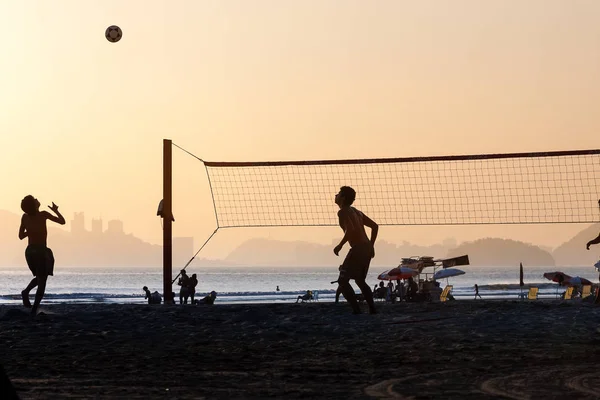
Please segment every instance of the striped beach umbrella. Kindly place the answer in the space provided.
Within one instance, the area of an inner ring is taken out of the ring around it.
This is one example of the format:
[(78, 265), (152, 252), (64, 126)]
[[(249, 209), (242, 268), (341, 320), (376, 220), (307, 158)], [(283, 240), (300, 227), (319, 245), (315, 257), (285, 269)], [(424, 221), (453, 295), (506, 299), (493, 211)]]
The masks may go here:
[(407, 279), (416, 275), (420, 272), (417, 270), (406, 267), (396, 267), (379, 275), (377, 279), (384, 280), (392, 280)]

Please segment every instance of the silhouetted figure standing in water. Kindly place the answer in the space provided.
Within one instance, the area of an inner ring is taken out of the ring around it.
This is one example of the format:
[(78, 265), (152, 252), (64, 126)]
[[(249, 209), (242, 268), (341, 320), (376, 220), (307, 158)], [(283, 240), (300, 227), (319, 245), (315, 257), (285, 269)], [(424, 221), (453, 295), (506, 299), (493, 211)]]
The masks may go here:
[(180, 304), (187, 304), (187, 303), (189, 296), (189, 289), (190, 277), (189, 277), (184, 269), (182, 269), (181, 272), (181, 276), (177, 284), (181, 286), (180, 291)]
[[(53, 275), (54, 259), (52, 251), (47, 246), (47, 234), (46, 219), (62, 225), (65, 225), (65, 219), (58, 210), (58, 206), (52, 202), (52, 206), (48, 206), (56, 215), (56, 216), (46, 211), (39, 211), (40, 204), (38, 200), (31, 195), (27, 195), (21, 202), (21, 207), (24, 212), (19, 230), (19, 239), (28, 238), (28, 245), (25, 252), (26, 261), (34, 277), (27, 287), (21, 292), (24, 306), (32, 308), (32, 314), (35, 315), (44, 295), (47, 281), (47, 277)], [(32, 307), (29, 298), (30, 291), (37, 286), (34, 303)]]
[(194, 304), (195, 289), (198, 283), (197, 274), (193, 274), (190, 279), (188, 289), (191, 301), (190, 304)]
[[(333, 251), (337, 257), (345, 242), (349, 243), (351, 247), (343, 263), (339, 268), (340, 272), (338, 283), (342, 293), (352, 308), (355, 314), (360, 314), (360, 310), (353, 287), (350, 284), (350, 279), (354, 279), (361, 291), (367, 303), (372, 314), (376, 313), (372, 292), (365, 280), (368, 272), (371, 260), (374, 256), (374, 245), (378, 232), (378, 225), (363, 213), (352, 206), (356, 196), (355, 190), (347, 186), (343, 186), (335, 197), (335, 203), (339, 206), (338, 217), (340, 226), (344, 232), (343, 238)], [(370, 241), (363, 226), (371, 227), (371, 236)]]

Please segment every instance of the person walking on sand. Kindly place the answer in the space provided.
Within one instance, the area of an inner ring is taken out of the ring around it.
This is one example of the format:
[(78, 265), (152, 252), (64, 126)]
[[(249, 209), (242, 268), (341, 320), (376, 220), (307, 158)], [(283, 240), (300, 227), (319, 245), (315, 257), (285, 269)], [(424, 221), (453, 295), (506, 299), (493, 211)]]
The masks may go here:
[(479, 288), (477, 284), (474, 285), (475, 291), (475, 296), (474, 301), (478, 296), (481, 300), (482, 298), (479, 293)]
[[(340, 272), (338, 282), (342, 293), (352, 308), (354, 314), (361, 313), (354, 290), (350, 283), (351, 278), (355, 281), (362, 293), (368, 305), (371, 314), (377, 313), (374, 303), (373, 293), (366, 281), (371, 259), (375, 256), (374, 247), (378, 232), (378, 225), (366, 215), (352, 206), (356, 196), (355, 190), (348, 186), (342, 186), (335, 198), (335, 202), (339, 207), (338, 215), (339, 225), (344, 231), (344, 235), (340, 242), (333, 250), (336, 257), (347, 241), (350, 245), (350, 249), (343, 263), (339, 268)], [(371, 235), (370, 240), (367, 236), (364, 226), (371, 228)]]
[[(21, 293), (24, 306), (32, 308), (31, 313), (35, 315), (43, 298), (45, 291), (48, 276), (53, 276), (54, 257), (51, 249), (47, 247), (47, 230), (46, 221), (49, 220), (64, 226), (65, 220), (58, 210), (58, 206), (54, 202), (48, 208), (56, 214), (56, 216), (46, 211), (39, 211), (40, 203), (32, 194), (24, 197), (21, 203), (21, 208), (24, 213), (22, 216), (18, 236), (20, 240), (28, 237), (28, 245), (25, 251), (26, 262), (34, 277), (29, 284)], [(37, 289), (33, 306), (30, 305), (29, 295), (30, 291), (37, 286)]]

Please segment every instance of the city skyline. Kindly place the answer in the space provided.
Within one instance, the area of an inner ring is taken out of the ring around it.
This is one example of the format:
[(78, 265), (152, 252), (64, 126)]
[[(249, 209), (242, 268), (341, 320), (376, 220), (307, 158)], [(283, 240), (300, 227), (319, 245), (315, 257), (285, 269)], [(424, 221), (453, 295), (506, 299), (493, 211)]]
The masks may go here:
[[(401, 257), (424, 255), (443, 257), (451, 253), (466, 251), (472, 253), (472, 263), (482, 265), (494, 265), (496, 259), (502, 266), (515, 257), (534, 265), (546, 259), (553, 259), (560, 265), (592, 265), (597, 258), (594, 251), (584, 251), (584, 243), (600, 229), (600, 224), (580, 224), (578, 233), (553, 249), (536, 242), (534, 238), (524, 241), (500, 238), (488, 235), (472, 240), (461, 241), (450, 237), (436, 243), (424, 244), (412, 241), (394, 241), (381, 236), (376, 244), (376, 258), (372, 264), (380, 266), (394, 266)], [(85, 220), (85, 212), (75, 212), (66, 227), (48, 226), (49, 245), (60, 257), (60, 264), (66, 266), (114, 266), (118, 267), (137, 266), (162, 266), (162, 245), (149, 243), (132, 233), (125, 233), (123, 221), (113, 220), (113, 229), (102, 229), (102, 218), (92, 218)], [(174, 272), (188, 264), (193, 255), (197, 256), (190, 265), (194, 268), (201, 267), (246, 266), (335, 266), (339, 261), (331, 251), (336, 241), (318, 242), (314, 238), (305, 240), (291, 240), (279, 237), (267, 238), (254, 237), (231, 243), (223, 256), (215, 257), (202, 250), (199, 254), (193, 237), (175, 237), (173, 239), (173, 267)], [(0, 258), (0, 266), (14, 266), (24, 264), (23, 250), (25, 243), (19, 241), (15, 234), (14, 228), (17, 224), (20, 216), (0, 210), (0, 243), (5, 250)], [(93, 225), (92, 229), (86, 230), (85, 222), (91, 220)]]

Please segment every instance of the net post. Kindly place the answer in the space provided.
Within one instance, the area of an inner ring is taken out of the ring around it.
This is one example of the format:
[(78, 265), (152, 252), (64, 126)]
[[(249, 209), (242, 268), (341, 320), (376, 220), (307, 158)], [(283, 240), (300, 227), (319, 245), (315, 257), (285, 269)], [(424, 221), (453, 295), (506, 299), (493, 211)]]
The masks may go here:
[(172, 141), (169, 139), (164, 139), (163, 142), (163, 228), (163, 286), (164, 300), (165, 304), (173, 304), (172, 275)]

